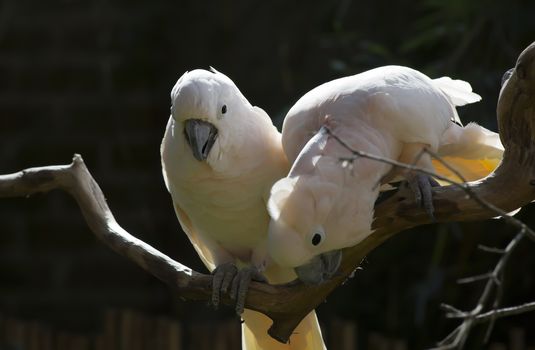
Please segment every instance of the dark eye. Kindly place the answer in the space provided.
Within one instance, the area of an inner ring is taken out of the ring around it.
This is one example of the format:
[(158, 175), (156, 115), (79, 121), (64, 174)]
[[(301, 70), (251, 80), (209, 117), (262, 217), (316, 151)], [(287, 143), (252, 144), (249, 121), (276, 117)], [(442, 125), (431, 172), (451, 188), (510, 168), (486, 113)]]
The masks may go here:
[(227, 106), (225, 105), (223, 105), (221, 111), (222, 114), (225, 114), (227, 111)]
[(312, 245), (316, 246), (320, 244), (322, 240), (323, 236), (319, 233), (315, 233), (312, 238)]

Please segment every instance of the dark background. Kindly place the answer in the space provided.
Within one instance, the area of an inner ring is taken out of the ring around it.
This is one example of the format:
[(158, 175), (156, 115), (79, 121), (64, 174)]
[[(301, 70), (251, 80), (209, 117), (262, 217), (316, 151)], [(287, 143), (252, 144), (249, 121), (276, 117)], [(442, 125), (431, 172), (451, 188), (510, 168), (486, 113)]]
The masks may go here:
[[(229, 1), (49, 0), (0, 0), (0, 173), (10, 173), (26, 167), (68, 163), (75, 152), (82, 154), (95, 179), (99, 182), (117, 219), (126, 230), (194, 269), (206, 271), (179, 227), (161, 176), (159, 146), (168, 117), (170, 90), (183, 71), (213, 66), (232, 78), (250, 102), (265, 109), (279, 126), (288, 108), (305, 92), (327, 80), (387, 64), (400, 64), (414, 67), (433, 77), (447, 75), (469, 81), (484, 101), (460, 109), (461, 118), (496, 130), (495, 109), (502, 74), (514, 65), (517, 55), (535, 39), (535, 4), (528, 1), (349, 1)], [(127, 308), (153, 315), (166, 315), (179, 320), (185, 327), (197, 323), (215, 323), (233, 317), (230, 309), (216, 312), (201, 303), (183, 303), (160, 282), (95, 240), (73, 200), (63, 193), (55, 192), (26, 199), (0, 200), (0, 311), (4, 316), (41, 322), (57, 329), (82, 333), (98, 332), (103, 311), (112, 308)], [(475, 304), (483, 284), (458, 286), (455, 279), (491, 270), (497, 257), (477, 250), (479, 243), (503, 248), (514, 232), (501, 221), (496, 221), (426, 226), (399, 235), (372, 253), (354, 279), (336, 291), (319, 310), (319, 318), (326, 329), (337, 319), (356, 323), (361, 347), (366, 348), (367, 334), (376, 333), (405, 340), (411, 350), (432, 345), (457, 324), (444, 319), (438, 305), (443, 301), (465, 309)], [(508, 266), (503, 305), (513, 305), (535, 299), (534, 245), (525, 241)], [(508, 343), (510, 329), (524, 329), (530, 346), (534, 346), (535, 317), (534, 313), (498, 321), (491, 341)], [(480, 348), (484, 327), (478, 327), (471, 338), (471, 348)], [(527, 207), (519, 216), (530, 224), (533, 210)]]

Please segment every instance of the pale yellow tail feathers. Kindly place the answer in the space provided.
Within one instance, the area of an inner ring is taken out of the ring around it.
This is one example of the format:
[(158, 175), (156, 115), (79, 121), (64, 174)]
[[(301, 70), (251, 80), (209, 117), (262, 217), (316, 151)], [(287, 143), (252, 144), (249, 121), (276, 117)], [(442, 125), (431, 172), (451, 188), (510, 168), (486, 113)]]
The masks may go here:
[[(433, 160), (433, 165), (437, 173), (453, 181), (461, 182), (464, 181), (475, 181), (484, 178), (493, 172), (500, 163), (503, 157), (504, 148), (501, 142), (498, 134), (484, 128), (474, 123), (471, 123), (464, 127), (453, 124), (445, 134), (440, 147), (438, 153), (442, 160), (461, 174), (462, 179), (458, 176), (450, 169), (437, 160)], [(519, 208), (507, 213), (512, 216), (514, 215), (522, 208)], [(447, 181), (437, 180), (442, 185), (449, 185)]]
[[(442, 160), (460, 173), (465, 181), (474, 181), (488, 176), (499, 164), (503, 156), (504, 148), (499, 139), (499, 135), (472, 122), (463, 128), (453, 123), (444, 135), (438, 150), (438, 154)], [(460, 181), (462, 180), (449, 169), (436, 160), (433, 160), (433, 165), (437, 173), (454, 181)]]
[[(500, 163), (501, 159), (477, 159), (475, 160), (465, 159), (458, 157), (441, 157), (443, 161), (459, 172), (462, 176), (462, 180), (451, 170), (438, 161), (434, 160), (432, 162), (435, 169), (436, 173), (441, 175), (453, 181), (459, 182), (466, 181), (473, 181), (481, 179), (489, 175)], [(443, 185), (450, 184), (443, 181), (437, 180)]]
[(326, 350), (317, 318), (314, 311), (307, 315), (295, 330), (290, 339), (289, 344), (283, 344), (270, 337), (267, 332), (272, 323), (271, 319), (260, 313), (246, 309), (242, 315), (244, 322), (242, 325), (242, 350)]
[(279, 350), (287, 350), (291, 349), (288, 344), (283, 344), (270, 337), (267, 331), (272, 323), (270, 319), (264, 315), (255, 311), (245, 309), (242, 315), (244, 321), (242, 324), (242, 350), (264, 350), (268, 349)]

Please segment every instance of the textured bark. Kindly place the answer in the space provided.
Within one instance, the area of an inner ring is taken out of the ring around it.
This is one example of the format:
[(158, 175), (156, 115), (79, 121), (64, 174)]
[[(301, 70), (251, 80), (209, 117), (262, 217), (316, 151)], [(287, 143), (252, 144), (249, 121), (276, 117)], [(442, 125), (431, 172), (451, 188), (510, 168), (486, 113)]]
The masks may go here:
[[(183, 299), (210, 301), (212, 276), (196, 272), (168, 257), (149, 245), (137, 239), (119, 226), (112, 214), (98, 185), (92, 177), (79, 155), (75, 155), (72, 164), (63, 166), (52, 166), (27, 169), (17, 173), (0, 176), (0, 197), (28, 196), (35, 193), (59, 189), (66, 191), (75, 198), (90, 228), (97, 237), (118, 253), (133, 261), (174, 289)], [(513, 75), (501, 89), (497, 112), (500, 135), (505, 148), (503, 161), (493, 174), (482, 180), (469, 184), (476, 196), (508, 212), (535, 200), (535, 43), (529, 46), (519, 57)], [(367, 254), (393, 235), (411, 227), (429, 223), (430, 219), (424, 211), (399, 193), (375, 207), (374, 233), (358, 245), (344, 250), (344, 256), (339, 273), (334, 279), (318, 286), (306, 286), (299, 282), (275, 286), (252, 281), (245, 307), (264, 313), (275, 322), (269, 331), (270, 335), (281, 342), (285, 342), (302, 318), (324, 301), (331, 292), (347, 279)], [(437, 222), (483, 220), (496, 216), (495, 212), (483, 207), (459, 188), (452, 185), (433, 189), (435, 213)], [(232, 305), (233, 301), (227, 296), (223, 296), (222, 303)]]

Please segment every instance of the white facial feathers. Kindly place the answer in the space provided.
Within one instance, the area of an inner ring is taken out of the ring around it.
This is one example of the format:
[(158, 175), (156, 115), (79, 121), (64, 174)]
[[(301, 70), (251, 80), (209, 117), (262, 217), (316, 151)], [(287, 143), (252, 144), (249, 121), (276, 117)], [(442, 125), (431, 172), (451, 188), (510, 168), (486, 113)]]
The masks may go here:
[(184, 73), (178, 80), (171, 92), (171, 113), (176, 121), (182, 121), (189, 118), (194, 118), (203, 119), (207, 121), (214, 122), (227, 116), (232, 112), (242, 112), (244, 108), (253, 108), (236, 86), (232, 80), (225, 75), (215, 70), (211, 71), (197, 69), (192, 71)]
[(293, 190), (297, 178), (283, 178), (278, 181), (273, 185), (267, 207), (271, 217), (275, 220), (279, 220), (282, 209), (285, 205), (285, 204)]

